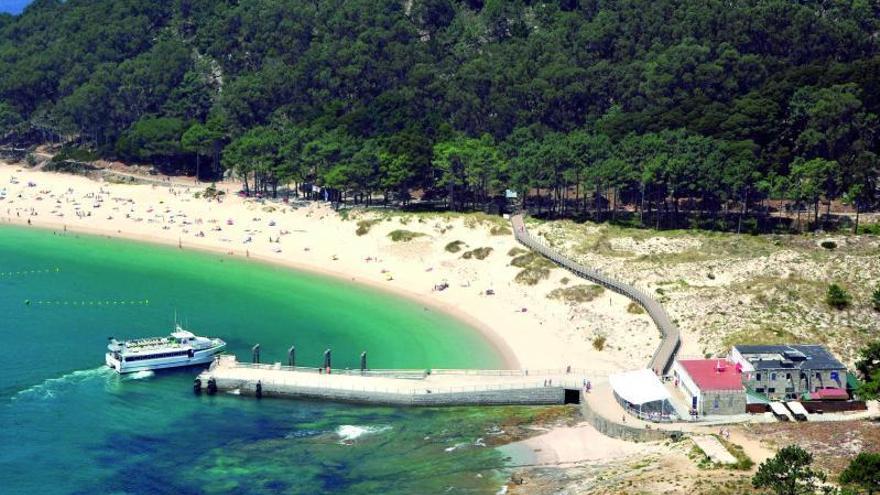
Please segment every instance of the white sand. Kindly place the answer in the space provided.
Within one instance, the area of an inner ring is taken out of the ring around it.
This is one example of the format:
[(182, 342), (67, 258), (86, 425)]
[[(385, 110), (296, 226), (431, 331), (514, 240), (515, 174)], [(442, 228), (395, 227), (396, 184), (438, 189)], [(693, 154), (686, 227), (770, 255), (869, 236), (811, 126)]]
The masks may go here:
[[(365, 236), (356, 235), (356, 220), (344, 220), (325, 203), (312, 203), (297, 209), (281, 203), (263, 203), (234, 196), (238, 184), (218, 184), (220, 190), (229, 191), (222, 202), (194, 198), (194, 193), (204, 187), (113, 184), (70, 175), (42, 172), (6, 164), (0, 166), (0, 197), (5, 188), (5, 199), (0, 199), (0, 217), (5, 222), (59, 230), (105, 235), (225, 253), (232, 256), (247, 257), (346, 279), (391, 291), (452, 314), (481, 331), (503, 354), (509, 367), (529, 369), (571, 367), (593, 370), (598, 374), (641, 367), (649, 360), (660, 338), (647, 316), (628, 314), (626, 298), (607, 292), (591, 302), (574, 305), (545, 297), (565, 277), (572, 279), (569, 285), (584, 283), (561, 269), (552, 270), (550, 279), (533, 286), (520, 285), (513, 280), (519, 269), (509, 265), (508, 251), (517, 245), (512, 235), (490, 235), (490, 225), (466, 223), (463, 217), (411, 217), (405, 226), (399, 217), (375, 224)], [(393, 242), (386, 235), (397, 228), (426, 234), (407, 243)], [(485, 260), (461, 259), (462, 251), (480, 247), (490, 247), (494, 250)], [(445, 251), (444, 246), (456, 240), (464, 241), (468, 246), (456, 255)], [(605, 350), (599, 352), (591, 346), (594, 336), (607, 335)], [(450, 288), (436, 293), (432, 288), (445, 280)], [(494, 289), (495, 295), (482, 295), (486, 289)]]
[(599, 460), (608, 461), (636, 455), (642, 456), (662, 450), (659, 446), (655, 444), (629, 442), (621, 440), (605, 437), (591, 426), (585, 424), (571, 427), (560, 427), (535, 437), (512, 444), (511, 448), (519, 448), (526, 449), (531, 452), (533, 463), (537, 465), (558, 464), (567, 464)]

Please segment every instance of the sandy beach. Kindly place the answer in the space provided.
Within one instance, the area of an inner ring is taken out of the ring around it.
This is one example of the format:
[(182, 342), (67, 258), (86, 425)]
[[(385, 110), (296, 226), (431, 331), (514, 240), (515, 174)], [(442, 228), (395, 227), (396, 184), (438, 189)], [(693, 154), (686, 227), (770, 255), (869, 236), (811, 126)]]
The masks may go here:
[[(351, 211), (346, 219), (325, 203), (286, 203), (237, 197), (238, 183), (217, 184), (217, 189), (226, 192), (221, 201), (202, 197), (206, 184), (175, 182), (162, 185), (136, 185), (101, 182), (78, 176), (35, 171), (17, 165), (0, 164), (0, 217), (6, 223), (144, 241), (247, 258), (340, 278), (397, 294), (460, 319), (481, 332), (496, 347), (510, 368), (540, 369), (571, 366), (593, 371), (597, 376), (618, 370), (644, 367), (660, 339), (647, 316), (627, 313), (628, 299), (606, 291), (590, 302), (572, 303), (546, 297), (553, 289), (584, 283), (559, 269), (552, 270), (549, 278), (531, 287), (513, 281), (520, 269), (510, 265), (509, 251), (518, 246), (509, 231), (498, 233), (496, 224), (464, 215), (384, 215)], [(421, 234), (407, 242), (394, 242), (388, 234), (398, 229)], [(484, 260), (462, 258), (462, 253), (475, 248), (492, 248)], [(374, 219), (367, 233), (357, 233), (359, 219)], [(462, 251), (450, 254), (444, 247), (455, 241), (462, 242)], [(597, 335), (606, 338), (604, 349), (598, 351), (592, 344)], [(449, 285), (443, 290), (435, 290), (436, 285)]]

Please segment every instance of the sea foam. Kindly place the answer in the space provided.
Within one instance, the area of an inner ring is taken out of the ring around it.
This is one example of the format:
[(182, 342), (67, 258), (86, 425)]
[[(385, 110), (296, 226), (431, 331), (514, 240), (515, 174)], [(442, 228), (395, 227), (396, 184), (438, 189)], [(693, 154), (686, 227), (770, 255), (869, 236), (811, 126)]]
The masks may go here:
[(336, 434), (340, 437), (342, 443), (349, 443), (357, 439), (366, 435), (370, 435), (384, 432), (391, 429), (391, 427), (386, 425), (376, 426), (340, 425), (336, 430)]
[(148, 378), (154, 376), (155, 372), (151, 370), (144, 370), (136, 372), (125, 375), (124, 379), (129, 380), (136, 380)]

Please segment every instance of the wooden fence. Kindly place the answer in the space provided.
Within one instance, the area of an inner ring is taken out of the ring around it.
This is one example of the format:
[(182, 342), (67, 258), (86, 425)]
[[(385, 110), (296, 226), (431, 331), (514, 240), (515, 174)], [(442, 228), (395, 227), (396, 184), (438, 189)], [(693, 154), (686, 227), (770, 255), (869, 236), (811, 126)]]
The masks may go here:
[(643, 307), (658, 329), (661, 335), (661, 344), (656, 350), (648, 366), (660, 375), (666, 373), (672, 365), (680, 345), (680, 333), (677, 327), (669, 318), (662, 306), (652, 297), (646, 293), (628, 284), (616, 280), (598, 271), (584, 266), (561, 255), (530, 234), (525, 227), (522, 215), (514, 215), (511, 219), (515, 237), (517, 241), (576, 275), (627, 297)]

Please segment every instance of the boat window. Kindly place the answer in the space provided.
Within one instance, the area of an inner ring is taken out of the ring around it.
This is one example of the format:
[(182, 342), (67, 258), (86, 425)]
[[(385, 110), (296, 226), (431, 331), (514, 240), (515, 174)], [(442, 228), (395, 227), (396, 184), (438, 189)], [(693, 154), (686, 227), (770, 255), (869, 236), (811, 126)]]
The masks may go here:
[(183, 356), (187, 355), (189, 351), (176, 351), (174, 352), (169, 352), (153, 354), (145, 355), (141, 355), (129, 356), (124, 360), (129, 361), (136, 361), (154, 359)]

